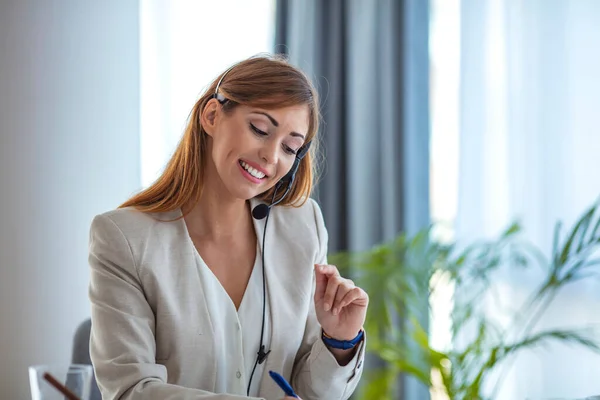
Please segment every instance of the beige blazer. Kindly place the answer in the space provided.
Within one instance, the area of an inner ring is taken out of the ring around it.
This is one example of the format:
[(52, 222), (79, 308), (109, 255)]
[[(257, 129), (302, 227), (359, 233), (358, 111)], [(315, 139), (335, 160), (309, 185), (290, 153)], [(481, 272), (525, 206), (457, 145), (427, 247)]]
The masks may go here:
[[(215, 364), (214, 345), (219, 339), (213, 333), (198, 271), (199, 259), (183, 220), (164, 222), (182, 215), (179, 210), (168, 213), (149, 215), (130, 209), (118, 209), (95, 217), (91, 226), (89, 259), (91, 274), (89, 293), (92, 305), (92, 325), (90, 352), (98, 384), (104, 399), (148, 400), (171, 399), (231, 400), (245, 398), (237, 395), (215, 394)], [(270, 296), (271, 348), (261, 380), (260, 399), (278, 400), (284, 397), (283, 392), (268, 376), (269, 369), (282, 373), (303, 400), (319, 399), (328, 400), (347, 399), (354, 391), (362, 372), (365, 342), (361, 343), (354, 359), (346, 366), (340, 366), (320, 338), (320, 329), (314, 312), (314, 263), (326, 263), (328, 237), (320, 209), (312, 199), (300, 208), (274, 206), (268, 221), (265, 253), (266, 281)], [(265, 220), (254, 220), (255, 230), (261, 245)], [(259, 203), (253, 199), (252, 207)]]

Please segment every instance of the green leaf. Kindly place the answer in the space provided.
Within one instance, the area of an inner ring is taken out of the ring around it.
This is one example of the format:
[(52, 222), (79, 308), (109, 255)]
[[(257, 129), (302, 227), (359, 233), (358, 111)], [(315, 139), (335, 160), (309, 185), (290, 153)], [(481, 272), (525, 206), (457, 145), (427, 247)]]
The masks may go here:
[(595, 207), (592, 207), (580, 218), (574, 227), (571, 232), (560, 256), (560, 264), (564, 264), (567, 260), (570, 253), (571, 248), (576, 237), (579, 235), (581, 236), (580, 242), (583, 241), (583, 237), (584, 237), (590, 223), (590, 221), (595, 211)]
[(429, 387), (432, 385), (431, 381), (430, 368), (425, 369), (416, 363), (412, 363), (406, 360), (398, 359), (394, 360), (387, 360), (394, 364), (400, 371), (408, 374), (418, 379), (422, 383)]
[(596, 240), (598, 232), (600, 229), (600, 217), (598, 217), (598, 219), (590, 236), (588, 243), (591, 243), (598, 240)]
[(506, 238), (511, 236), (521, 231), (521, 227), (519, 223), (515, 222), (509, 226), (504, 232), (501, 236), (502, 238)]
[(559, 268), (560, 263), (560, 259), (558, 247), (559, 245), (560, 231), (562, 224), (560, 221), (556, 223), (554, 232), (553, 243), (552, 251), (553, 257), (553, 266), (552, 270), (555, 271)]
[(370, 371), (368, 370), (363, 372), (363, 377), (361, 380), (361, 385), (358, 391), (358, 398), (368, 400), (372, 399), (391, 400), (394, 398), (394, 390), (398, 377), (398, 372), (390, 368), (378, 369)]
[(596, 205), (592, 206), (586, 215), (590, 215), (582, 225), (581, 233), (579, 235), (579, 242), (577, 248), (577, 252), (581, 251), (586, 244), (585, 241), (587, 233), (593, 219), (594, 215), (596, 211)]
[(511, 345), (505, 346), (503, 349), (504, 356), (514, 353), (524, 348), (529, 348), (537, 346), (548, 340), (558, 340), (570, 344), (576, 344), (597, 352), (600, 352), (600, 347), (597, 341), (591, 339), (582, 333), (575, 330), (549, 330), (528, 337)]

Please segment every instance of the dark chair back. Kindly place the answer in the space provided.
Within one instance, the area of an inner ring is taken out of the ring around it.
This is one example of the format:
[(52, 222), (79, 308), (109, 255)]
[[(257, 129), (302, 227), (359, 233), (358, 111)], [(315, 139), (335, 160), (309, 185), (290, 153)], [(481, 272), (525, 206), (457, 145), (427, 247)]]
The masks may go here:
[[(71, 362), (75, 364), (81, 364), (92, 365), (89, 349), (91, 326), (91, 319), (87, 319), (80, 324), (75, 333), (73, 343), (72, 358)], [(96, 382), (95, 375), (92, 376), (92, 384), (90, 400), (102, 400), (102, 398)]]

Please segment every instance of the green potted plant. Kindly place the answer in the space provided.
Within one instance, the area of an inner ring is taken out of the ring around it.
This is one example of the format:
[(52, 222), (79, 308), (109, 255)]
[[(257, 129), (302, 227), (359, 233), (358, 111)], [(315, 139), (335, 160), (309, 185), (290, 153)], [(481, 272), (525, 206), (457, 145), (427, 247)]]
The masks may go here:
[[(449, 399), (485, 399), (484, 386), (493, 388), (486, 398), (493, 398), (504, 377), (501, 372), (492, 376), (490, 372), (505, 367), (520, 351), (533, 348), (551, 340), (576, 344), (594, 351), (600, 351), (599, 346), (589, 329), (559, 329), (536, 331), (536, 325), (552, 301), (563, 288), (578, 280), (595, 278), (600, 260), (592, 257), (600, 248), (600, 215), (596, 205), (590, 207), (565, 235), (561, 235), (561, 223), (556, 224), (552, 252), (548, 258), (537, 248), (522, 239), (521, 226), (513, 224), (495, 240), (475, 243), (459, 250), (455, 244), (447, 245), (432, 239), (432, 227), (423, 230), (411, 237), (401, 233), (394, 241), (373, 247), (369, 251), (358, 253), (343, 252), (331, 255), (330, 260), (368, 292), (371, 299), (365, 329), (369, 332), (368, 353), (382, 362), (366, 371), (357, 399), (393, 399), (398, 375), (403, 374), (412, 375), (429, 387), (434, 388), (433, 376), (437, 376), (439, 381), (436, 390), (442, 390)], [(536, 266), (541, 267), (543, 272), (520, 309), (508, 311), (509, 324), (499, 324), (482, 305), (482, 300), (493, 292), (493, 276), (501, 270), (522, 271)], [(426, 328), (429, 315), (430, 300), (440, 281), (449, 282), (454, 288), (451, 335), (453, 339), (461, 338), (462, 346), (449, 350), (431, 348)]]

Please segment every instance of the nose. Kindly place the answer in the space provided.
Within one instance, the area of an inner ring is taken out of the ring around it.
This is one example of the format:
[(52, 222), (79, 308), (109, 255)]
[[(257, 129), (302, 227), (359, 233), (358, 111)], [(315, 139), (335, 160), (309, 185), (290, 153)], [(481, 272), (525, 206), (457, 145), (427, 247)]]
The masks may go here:
[(259, 157), (268, 164), (276, 164), (278, 161), (278, 157), (279, 145), (276, 140), (272, 140), (262, 146), (259, 153)]

